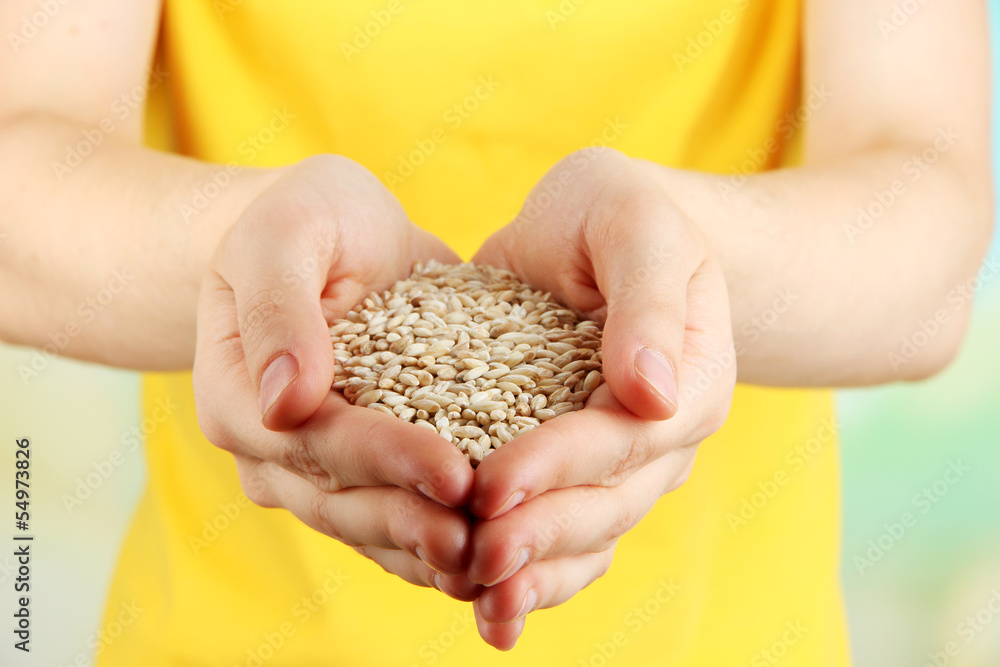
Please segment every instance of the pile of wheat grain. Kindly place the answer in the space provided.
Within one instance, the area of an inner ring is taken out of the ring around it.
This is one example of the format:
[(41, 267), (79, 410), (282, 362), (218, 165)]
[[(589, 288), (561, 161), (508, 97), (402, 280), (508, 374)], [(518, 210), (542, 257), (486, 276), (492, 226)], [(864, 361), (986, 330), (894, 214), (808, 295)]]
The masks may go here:
[(594, 321), (581, 321), (573, 312), (552, 301), (550, 294), (531, 289), (508, 271), (469, 264), (447, 266), (431, 260), (426, 266), (416, 265), (412, 275), (381, 294), (373, 293), (330, 328), (336, 362), (334, 389), (341, 390), (353, 404), (379, 410), (434, 431), (458, 446), (474, 466), (506, 442), (557, 416), (582, 408), (588, 397), (601, 383), (601, 330)]

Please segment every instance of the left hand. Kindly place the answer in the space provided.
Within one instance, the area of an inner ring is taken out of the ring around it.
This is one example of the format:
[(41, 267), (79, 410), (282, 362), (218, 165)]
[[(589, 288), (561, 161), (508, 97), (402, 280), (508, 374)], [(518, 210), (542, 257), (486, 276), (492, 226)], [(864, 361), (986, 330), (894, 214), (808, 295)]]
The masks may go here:
[(606, 382), (593, 393), (584, 409), (548, 422), (490, 455), (476, 470), (470, 509), (483, 520), (474, 529), (469, 579), (488, 587), (474, 604), (479, 631), (486, 642), (505, 651), (516, 643), (528, 613), (565, 602), (608, 570), (617, 539), (637, 523), (661, 496), (681, 486), (691, 471), (698, 444), (724, 423), (737, 376), (728, 298), (723, 274), (702, 233), (648, 175), (649, 165), (611, 150), (591, 149), (577, 152), (558, 163), (531, 192), (518, 218), (489, 238), (473, 261), (509, 269), (535, 288), (550, 291), (557, 300), (603, 324), (603, 365)]

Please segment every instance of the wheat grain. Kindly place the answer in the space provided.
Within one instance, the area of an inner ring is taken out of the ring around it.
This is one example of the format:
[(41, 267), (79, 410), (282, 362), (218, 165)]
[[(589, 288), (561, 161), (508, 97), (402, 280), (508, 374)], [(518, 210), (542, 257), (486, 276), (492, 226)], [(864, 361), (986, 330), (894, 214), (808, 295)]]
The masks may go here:
[(416, 265), (411, 276), (395, 284), (390, 291), (369, 294), (359, 305), (330, 326), (335, 362), (334, 388), (356, 405), (372, 408), (434, 431), (457, 446), (475, 466), (501, 446), (547, 421), (580, 408), (601, 383), (601, 329), (595, 321), (580, 320), (574, 312), (553, 301), (550, 294), (529, 288), (508, 271), (468, 264), (447, 266), (431, 260), (426, 266)]

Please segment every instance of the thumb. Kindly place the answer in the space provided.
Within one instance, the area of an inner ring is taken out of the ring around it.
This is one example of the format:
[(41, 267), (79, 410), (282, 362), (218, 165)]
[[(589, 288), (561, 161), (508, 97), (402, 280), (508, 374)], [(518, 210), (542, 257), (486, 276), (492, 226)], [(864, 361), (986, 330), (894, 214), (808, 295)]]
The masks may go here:
[(603, 367), (605, 378), (617, 400), (640, 418), (655, 420), (670, 419), (678, 409), (677, 371), (680, 367), (685, 333), (686, 311), (687, 274), (670, 265), (677, 263), (665, 248), (644, 246), (618, 251), (602, 273), (611, 281), (605, 287), (608, 307), (602, 342)]
[(323, 313), (320, 300), (326, 281), (327, 258), (331, 249), (316, 248), (315, 244), (296, 242), (295, 235), (278, 226), (263, 227), (254, 225), (228, 249), (229, 282), (234, 294), (241, 341), (250, 377), (257, 392), (262, 421), (266, 428), (278, 431), (294, 428), (310, 417), (318, 408), (331, 389), (334, 377), (334, 360), (328, 325)]

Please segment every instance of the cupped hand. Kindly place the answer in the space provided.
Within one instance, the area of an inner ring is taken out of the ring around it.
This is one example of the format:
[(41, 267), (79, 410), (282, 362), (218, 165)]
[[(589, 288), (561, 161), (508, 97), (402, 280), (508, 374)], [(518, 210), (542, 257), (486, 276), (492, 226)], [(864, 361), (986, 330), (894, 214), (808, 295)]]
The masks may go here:
[(369, 172), (349, 160), (334, 156), (317, 156), (287, 168), (250, 202), (219, 246), (200, 291), (194, 385), (199, 424), (210, 442), (234, 455), (244, 492), (258, 505), (285, 508), (305, 524), (351, 546), (387, 570), (414, 584), (435, 587), (456, 599), (474, 599), (480, 589), (465, 576), (470, 544), (470, 523), (463, 510), (473, 485), (473, 472), (460, 452), (440, 436), (376, 411), (350, 405), (340, 393), (332, 391), (334, 359), (328, 326), (374, 290), (385, 289), (408, 274), (414, 262), (433, 259), (453, 264), (458, 259), (440, 240), (412, 225), (394, 197)]
[(476, 473), (470, 509), (483, 520), (474, 527), (469, 578), (487, 587), (474, 603), (479, 633), (493, 646), (507, 650), (518, 640), (527, 613), (563, 603), (607, 571), (618, 538), (636, 524), (661, 496), (682, 485), (692, 469), (697, 445), (723, 425), (737, 377), (728, 299), (724, 276), (703, 235), (650, 175), (653, 166), (610, 150), (585, 149), (559, 162), (532, 191), (518, 217), (486, 241), (474, 261), (510, 269), (529, 284), (551, 292), (556, 299), (603, 324), (603, 366), (606, 383), (597, 389), (583, 410), (564, 415), (508, 443), (483, 461)]

